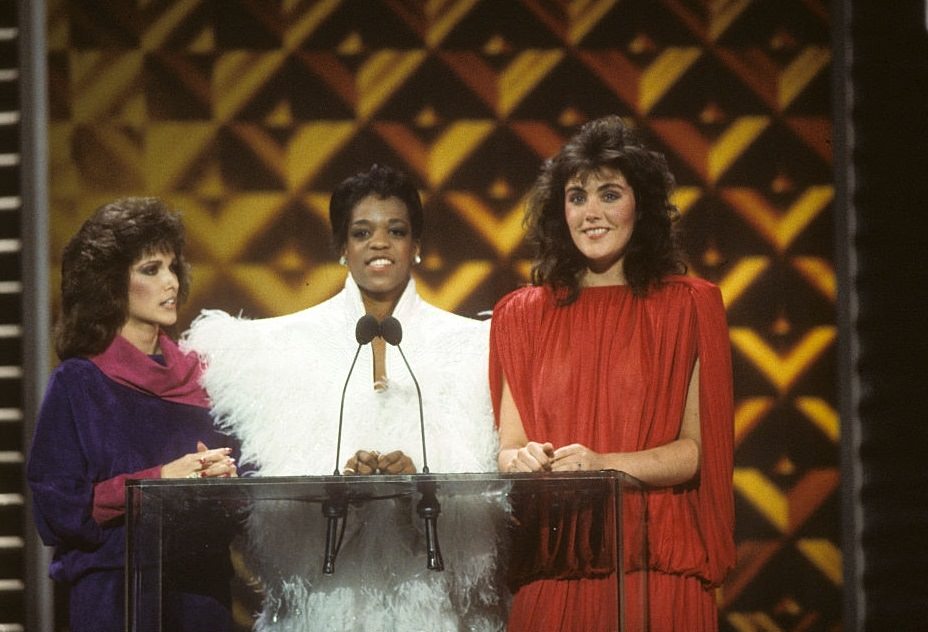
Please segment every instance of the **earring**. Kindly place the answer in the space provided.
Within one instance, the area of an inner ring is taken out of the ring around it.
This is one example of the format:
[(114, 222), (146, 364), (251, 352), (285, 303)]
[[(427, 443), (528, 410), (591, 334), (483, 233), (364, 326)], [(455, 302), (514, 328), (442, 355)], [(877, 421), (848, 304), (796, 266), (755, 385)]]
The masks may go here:
[(421, 264), (422, 259), (421, 258), (419, 254), (416, 254), (413, 261), (415, 266)]
[(342, 255), (339, 259), (339, 264), (342, 266), (347, 266), (347, 261), (346, 256)]

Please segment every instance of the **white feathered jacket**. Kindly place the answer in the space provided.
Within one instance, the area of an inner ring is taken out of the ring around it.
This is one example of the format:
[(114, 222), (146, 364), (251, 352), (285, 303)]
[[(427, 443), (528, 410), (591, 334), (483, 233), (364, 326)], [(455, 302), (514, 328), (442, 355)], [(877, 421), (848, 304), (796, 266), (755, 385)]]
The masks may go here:
[[(349, 513), (347, 530), (333, 576), (321, 575), (322, 551), (302, 546), (308, 529), (325, 530), (318, 503), (310, 506), (282, 501), (253, 510), (248, 521), (250, 563), (263, 582), (266, 596), (255, 629), (279, 632), (315, 630), (410, 630), (445, 631), (502, 629), (504, 601), (497, 577), (495, 549), (503, 515), (500, 499), (443, 502), (438, 528), (447, 571), (426, 571), (420, 521), (411, 502), (379, 501)], [(203, 383), (211, 398), (218, 425), (241, 440), (241, 464), (254, 464), (260, 476), (328, 475), (334, 471), (340, 396), (356, 346), (355, 325), (364, 312), (359, 290), (349, 274), (343, 291), (320, 305), (287, 316), (257, 320), (238, 319), (220, 311), (205, 311), (196, 319), (183, 344), (199, 353), (206, 366)], [(429, 467), (432, 473), (495, 472), (498, 438), (494, 427), (487, 379), (489, 323), (464, 318), (441, 310), (421, 300), (411, 279), (393, 313), (403, 326), (402, 348), (421, 386)], [(356, 450), (404, 451), (422, 471), (418, 403), (414, 384), (396, 348), (386, 347), (387, 389), (374, 391), (371, 348), (362, 349), (346, 392), (340, 468)]]

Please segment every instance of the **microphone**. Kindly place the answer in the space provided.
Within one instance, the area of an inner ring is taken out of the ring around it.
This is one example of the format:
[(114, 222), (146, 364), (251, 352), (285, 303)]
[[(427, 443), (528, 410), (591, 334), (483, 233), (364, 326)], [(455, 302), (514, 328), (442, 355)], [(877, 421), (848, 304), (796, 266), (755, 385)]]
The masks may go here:
[(418, 382), (400, 346), (402, 338), (402, 328), (400, 323), (394, 316), (389, 316), (380, 323), (380, 335), (386, 342), (397, 348), (412, 379), (416, 389), (418, 400), (420, 424), (420, 435), (421, 439), (423, 463), (422, 472), (429, 473), (427, 458), (424, 424), (423, 406), (421, 390)]
[(437, 519), (441, 511), (441, 506), (436, 495), (436, 484), (432, 481), (421, 481), (419, 487), (421, 498), (416, 508), (418, 514), (424, 521), (426, 542), (427, 564), (427, 570), (444, 571), (444, 566), (438, 538), (437, 525)]
[[(424, 520), (425, 528), (427, 560), (427, 568), (431, 570), (442, 571), (444, 567), (438, 539), (437, 519), (442, 509), (435, 493), (436, 489), (434, 482), (428, 481), (423, 481), (418, 485), (422, 497), (417, 505), (417, 513)], [(404, 354), (400, 345), (402, 338), (402, 328), (400, 323), (394, 316), (389, 316), (380, 323), (380, 335), (389, 344), (396, 347), (399, 352), (415, 386), (418, 398), (423, 465), (422, 472), (429, 473), (426, 448), (422, 396), (419, 384)]]
[[(334, 574), (335, 561), (341, 542), (341, 536), (337, 535), (339, 522), (344, 519), (347, 513), (347, 502), (341, 485), (330, 490), (329, 497), (322, 503), (322, 512), (326, 520), (326, 536), (323, 566), (323, 574), (328, 575)], [(371, 342), (380, 332), (380, 326), (376, 318), (366, 314), (357, 321), (355, 334), (358, 346), (347, 374), (340, 401), (334, 476), (339, 476), (340, 451), (343, 423), (344, 402), (348, 384), (361, 349), (365, 345)], [(343, 536), (345, 523), (342, 521), (342, 534)]]
[(375, 317), (368, 314), (366, 314), (357, 321), (355, 334), (358, 345), (342, 390), (339, 412), (335, 466), (333, 475), (337, 476), (341, 473), (339, 467), (340, 461), (340, 451), (343, 423), (344, 402), (348, 384), (362, 346), (371, 342), (374, 338), (380, 334), (380, 325)]

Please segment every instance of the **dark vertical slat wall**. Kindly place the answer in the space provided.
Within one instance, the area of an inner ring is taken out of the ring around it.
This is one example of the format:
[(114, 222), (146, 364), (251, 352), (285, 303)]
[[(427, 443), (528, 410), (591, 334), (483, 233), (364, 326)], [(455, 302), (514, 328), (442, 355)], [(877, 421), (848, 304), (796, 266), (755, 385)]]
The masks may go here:
[(20, 158), (20, 123), (18, 53), (18, 35), (15, 3), (7, 1), (0, 3), (0, 630), (7, 632), (24, 630), (24, 510), (22, 382), (23, 374), (21, 236)]
[(925, 393), (928, 374), (928, 289), (928, 232), (925, 217), (928, 212), (928, 34), (926, 30), (926, 3), (922, 0), (887, 3), (877, 0), (856, 0), (851, 23), (854, 149), (854, 205), (858, 227), (855, 246), (858, 254), (858, 271), (853, 283), (860, 309), (855, 328), (860, 343), (856, 369), (862, 387), (857, 410), (861, 426), (859, 455), (862, 479), (859, 501), (862, 510), (863, 589), (866, 603), (863, 627), (872, 631), (925, 629), (928, 612), (928, 467), (928, 416)]

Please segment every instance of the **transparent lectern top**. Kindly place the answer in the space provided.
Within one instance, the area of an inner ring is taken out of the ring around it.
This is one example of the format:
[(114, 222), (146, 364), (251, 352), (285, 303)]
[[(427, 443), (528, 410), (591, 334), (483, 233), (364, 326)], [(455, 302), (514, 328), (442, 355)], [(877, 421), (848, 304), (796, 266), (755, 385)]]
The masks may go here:
[[(462, 627), (471, 627), (468, 617), (504, 620), (508, 594), (526, 583), (541, 579), (597, 578), (615, 583), (615, 602), (603, 608), (610, 620), (603, 629), (623, 630), (626, 618), (646, 628), (647, 527), (643, 487), (637, 480), (617, 471), (531, 474), (433, 474), (361, 476), (259, 477), (228, 479), (130, 481), (127, 485), (127, 567), (128, 629), (134, 632), (163, 631), (172, 590), (199, 590), (188, 577), (199, 564), (224, 572), (230, 586), (250, 586), (254, 600), (251, 608), (267, 622), (300, 616), (319, 623), (334, 599), (320, 596), (350, 587), (357, 576), (367, 577), (366, 588), (377, 585), (377, 577), (385, 577), (384, 590), (421, 581), (438, 585), (452, 596), (440, 605), (442, 621), (460, 615)], [(453, 589), (492, 562), (496, 570), (487, 573), (480, 590), (498, 593), (499, 602), (474, 615), (471, 597), (454, 598)], [(400, 561), (383, 568), (384, 550)], [(239, 622), (233, 629), (249, 630), (248, 622)]]

